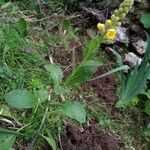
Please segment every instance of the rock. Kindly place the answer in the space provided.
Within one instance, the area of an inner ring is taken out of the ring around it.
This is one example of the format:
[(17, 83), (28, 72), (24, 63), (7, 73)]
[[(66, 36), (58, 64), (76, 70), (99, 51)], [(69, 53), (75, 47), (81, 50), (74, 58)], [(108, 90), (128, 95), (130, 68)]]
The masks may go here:
[(126, 54), (125, 55), (124, 61), (132, 68), (138, 65), (139, 67), (140, 63), (141, 65), (142, 59), (132, 52), (130, 52)]
[(145, 52), (147, 46), (147, 42), (142, 39), (139, 37), (135, 38), (134, 36), (131, 41), (131, 43), (135, 49), (138, 54), (143, 55)]
[(123, 18), (121, 22), (122, 25), (127, 27), (130, 26), (131, 22), (129, 18)]
[(134, 24), (131, 26), (131, 30), (135, 32), (135, 33), (139, 33), (143, 32), (143, 28), (136, 24)]
[(117, 30), (117, 34), (116, 41), (117, 41), (121, 43), (126, 43), (124, 44), (129, 43), (129, 38), (127, 32), (127, 28), (123, 27), (118, 27)]

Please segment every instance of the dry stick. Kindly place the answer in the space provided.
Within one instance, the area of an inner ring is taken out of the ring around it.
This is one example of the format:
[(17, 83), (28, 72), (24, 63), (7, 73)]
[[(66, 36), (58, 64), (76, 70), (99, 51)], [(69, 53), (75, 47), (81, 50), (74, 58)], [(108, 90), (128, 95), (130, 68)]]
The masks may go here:
[[(44, 123), (48, 112), (49, 106), (47, 106), (45, 110), (45, 113), (44, 113), (42, 121), (39, 128), (38, 129), (37, 133), (34, 139), (31, 144), (29, 149), (32, 150), (32, 148), (38, 137), (38, 135), (39, 135)], [(52, 89), (51, 91), (50, 89), (48, 97), (48, 102), (50, 102), (51, 98)]]
[(58, 136), (60, 147), (61, 150), (63, 150), (62, 142), (61, 141), (60, 130), (59, 131)]

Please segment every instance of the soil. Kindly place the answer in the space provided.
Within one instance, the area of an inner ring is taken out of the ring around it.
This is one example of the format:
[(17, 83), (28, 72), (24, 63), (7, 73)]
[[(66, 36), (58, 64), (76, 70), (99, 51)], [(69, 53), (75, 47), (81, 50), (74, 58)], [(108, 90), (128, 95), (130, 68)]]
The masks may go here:
[(83, 133), (77, 126), (70, 124), (66, 127), (66, 134), (61, 136), (61, 144), (64, 150), (118, 150), (119, 148), (119, 143), (116, 136), (112, 131), (104, 132), (99, 130), (94, 126), (90, 126), (84, 129)]
[[(115, 76), (109, 75), (111, 76), (107, 76), (100, 79), (84, 83), (83, 86), (83, 88), (84, 92), (88, 93), (91, 89), (97, 96), (97, 99), (100, 104), (103, 104), (107, 106), (108, 107), (112, 107), (115, 103), (117, 99), (116, 93), (117, 89), (117, 80)], [(94, 76), (98, 76), (107, 72), (110, 70), (110, 66), (106, 65), (104, 65), (98, 68), (96, 74), (95, 72)], [(88, 99), (89, 101), (94, 103), (94, 101), (89, 99)]]

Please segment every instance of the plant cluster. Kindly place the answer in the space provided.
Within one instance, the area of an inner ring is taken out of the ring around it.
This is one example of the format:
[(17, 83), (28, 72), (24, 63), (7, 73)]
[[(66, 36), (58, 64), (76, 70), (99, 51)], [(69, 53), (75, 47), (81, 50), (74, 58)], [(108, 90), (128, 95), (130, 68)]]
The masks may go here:
[[(37, 66), (39, 62), (35, 62), (37, 56), (40, 61), (40, 65), (44, 69), (44, 74), (32, 76), (30, 82), (30, 88), (24, 88), (25, 83), (20, 78), (20, 86), (14, 82), (11, 89), (7, 89), (6, 84), (12, 84), (12, 81), (20, 75), (12, 73), (7, 65), (10, 57), (20, 57), (13, 61), (18, 62), (20, 66), (23, 65), (21, 52), (15, 52), (21, 55), (12, 55), (12, 48), (16, 49), (15, 48), (16, 40), (11, 37), (11, 39), (6, 42), (8, 34), (13, 31), (18, 41), (22, 40), (25, 46), (28, 45), (27, 34), (27, 25), (26, 20), (22, 18), (17, 22), (17, 26), (9, 32), (6, 30), (11, 28), (9, 27), (5, 30), (0, 30), (0, 36), (2, 37), (0, 40), (0, 46), (3, 56), (4, 64), (0, 64), (1, 65), (5, 65), (5, 67), (0, 67), (0, 79), (5, 80), (5, 83), (4, 85), (0, 85), (6, 90), (5, 95), (5, 101), (15, 110), (21, 111), (24, 110), (28, 115), (27, 116), (28, 124), (22, 124), (14, 117), (10, 117), (16, 122), (19, 127), (15, 131), (7, 130), (7, 135), (1, 135), (0, 144), (4, 139), (9, 138), (4, 146), (8, 149), (10, 149), (18, 135), (25, 137), (24, 133), (28, 133), (26, 138), (34, 139), (32, 140), (31, 147), (35, 144), (39, 136), (49, 143), (53, 150), (57, 149), (54, 133), (59, 134), (63, 129), (63, 123), (67, 117), (78, 122), (82, 130), (83, 124), (87, 122), (88, 114), (85, 109), (84, 105), (79, 102), (72, 99), (71, 96), (68, 96), (72, 90), (80, 89), (80, 85), (84, 82), (98, 79), (116, 72), (121, 71), (122, 81), (122, 86), (117, 107), (122, 107), (132, 101), (137, 95), (142, 93), (149, 77), (150, 71), (150, 66), (149, 62), (150, 54), (150, 39), (147, 34), (148, 44), (144, 58), (140, 67), (137, 66), (134, 70), (129, 70), (127, 77), (122, 70), (127, 70), (130, 68), (121, 62), (118, 67), (106, 73), (96, 77), (92, 78), (98, 67), (102, 66), (102, 63), (97, 56), (100, 50), (100, 47), (102, 43), (108, 40), (114, 40), (117, 35), (117, 27), (121, 25), (121, 20), (125, 17), (132, 6), (134, 1), (132, 0), (124, 0), (120, 5), (119, 9), (115, 10), (113, 15), (107, 20), (106, 20), (105, 24), (99, 23), (97, 25), (99, 32), (97, 36), (92, 38), (86, 45), (83, 51), (83, 58), (80, 63), (76, 62), (74, 55), (73, 58), (74, 58), (73, 63), (72, 72), (65, 78), (60, 64), (54, 63), (51, 55), (50, 58), (50, 64), (42, 60), (37, 53), (33, 53), (30, 57), (27, 54), (23, 53), (28, 59), (32, 58), (32, 64), (35, 64), (36, 68), (31, 68), (35, 73), (37, 68), (41, 68)], [(0, 115), (9, 117), (11, 116), (7, 107), (4, 111), (3, 107), (0, 111)], [(146, 103), (145, 111), (149, 114), (150, 103), (148, 101), (148, 106)], [(105, 123), (109, 126), (110, 121), (107, 120), (105, 116), (101, 115)], [(73, 0), (71, 1), (64, 1), (68, 4), (79, 3)], [(37, 76), (44, 76), (46, 79), (41, 78), (41, 80), (37, 79)], [(112, 52), (120, 59), (119, 54), (115, 51)], [(28, 65), (30, 65), (27, 60), (25, 65), (28, 72)], [(5, 132), (6, 130), (4, 128), (0, 128), (0, 132)], [(28, 111), (32, 108), (31, 114), (28, 114)], [(6, 44), (9, 41), (11, 42), (6, 46)], [(93, 111), (94, 115), (98, 113)], [(42, 82), (46, 82), (44, 86)], [(49, 131), (53, 128), (53, 132)], [(87, 1), (91, 3), (91, 0)], [(102, 120), (100, 124), (103, 124)], [(2, 89), (0, 86), (0, 91)]]

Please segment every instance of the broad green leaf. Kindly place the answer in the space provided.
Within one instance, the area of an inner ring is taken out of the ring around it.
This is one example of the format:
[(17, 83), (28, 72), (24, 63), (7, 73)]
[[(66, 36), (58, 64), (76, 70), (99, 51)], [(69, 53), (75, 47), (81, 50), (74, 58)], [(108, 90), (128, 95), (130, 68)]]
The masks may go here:
[(70, 119), (74, 119), (80, 123), (85, 123), (86, 121), (86, 112), (82, 105), (78, 102), (76, 101), (63, 101), (65, 102), (61, 102), (58, 108), (58, 112), (63, 115), (72, 118)]
[(49, 137), (47, 137), (45, 136), (40, 134), (48, 143), (51, 147), (52, 149), (53, 150), (57, 150), (56, 142), (55, 141), (52, 136), (52, 135), (49, 134)]
[(31, 108), (35, 106), (35, 101), (36, 103), (34, 95), (32, 93), (25, 89), (23, 90), (17, 89), (19, 90), (10, 91), (10, 92), (5, 94), (5, 99), (7, 103), (13, 107), (20, 109), (27, 108)]
[(144, 13), (141, 18), (141, 22), (143, 23), (145, 28), (150, 28), (150, 13), (148, 12), (149, 13)]
[(19, 19), (19, 20), (17, 24), (17, 28), (19, 32), (21, 35), (21, 36), (25, 37), (27, 34), (27, 24), (24, 18), (23, 18)]
[(62, 81), (63, 75), (63, 73), (59, 65), (55, 64), (47, 64), (49, 65), (45, 65), (46, 70), (50, 73), (50, 77), (51, 77), (55, 85), (59, 85)]
[(11, 133), (0, 132), (0, 148), (2, 148), (2, 150), (11, 150), (13, 145), (15, 141), (16, 135)]
[(93, 74), (96, 70), (98, 66), (99, 67), (101, 64), (99, 61), (95, 60), (88, 60), (84, 62), (79, 65), (77, 69), (73, 72), (71, 76), (67, 78), (66, 83), (66, 85), (69, 85), (78, 84), (90, 79)]
[(98, 51), (98, 49), (100, 46), (100, 42), (99, 38), (95, 38), (97, 37), (93, 38), (91, 38), (93, 39), (89, 42), (84, 50), (84, 55), (83, 53), (84, 60), (86, 60), (90, 59), (94, 56), (95, 56)]

